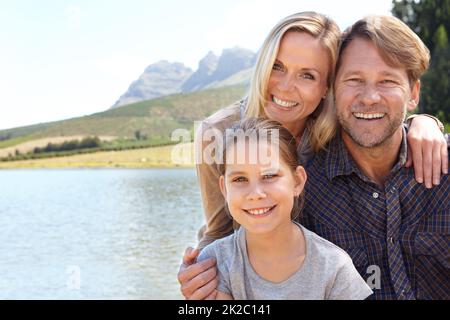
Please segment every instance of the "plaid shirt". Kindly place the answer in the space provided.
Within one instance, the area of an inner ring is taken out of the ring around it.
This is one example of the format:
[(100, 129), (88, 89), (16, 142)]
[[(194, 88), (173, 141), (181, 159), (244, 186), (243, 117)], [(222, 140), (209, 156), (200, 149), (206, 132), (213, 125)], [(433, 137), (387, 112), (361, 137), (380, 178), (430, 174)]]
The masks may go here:
[(423, 184), (419, 184), (414, 180), (413, 169), (404, 167), (407, 153), (406, 134), (404, 130), (398, 162), (393, 168), (383, 188), (374, 183), (358, 169), (348, 152), (339, 134), (331, 143), (327, 151), (322, 151), (307, 165), (308, 179), (305, 189), (306, 195), (306, 203), (300, 221), (304, 226), (339, 246), (348, 252), (361, 276), (372, 286), (377, 286), (377, 272), (379, 276), (378, 288), (373, 288), (374, 293), (370, 299), (450, 299), (450, 174), (442, 177), (440, 185), (428, 190)]

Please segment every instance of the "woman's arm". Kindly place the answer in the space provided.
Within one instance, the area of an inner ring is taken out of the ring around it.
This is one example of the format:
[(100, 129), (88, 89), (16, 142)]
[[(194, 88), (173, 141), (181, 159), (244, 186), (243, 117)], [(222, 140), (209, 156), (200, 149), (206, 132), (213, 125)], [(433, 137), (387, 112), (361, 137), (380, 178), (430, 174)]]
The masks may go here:
[(426, 188), (432, 188), (433, 184), (437, 186), (440, 182), (441, 173), (448, 174), (448, 147), (447, 142), (437, 122), (434, 118), (424, 115), (418, 115), (413, 118), (412, 117), (407, 136), (408, 144), (408, 158), (406, 164), (407, 167), (414, 166), (415, 179), (419, 183), (425, 183)]
[(219, 183), (220, 174), (215, 164), (209, 156), (211, 149), (211, 140), (207, 139), (208, 134), (204, 135), (207, 130), (218, 130), (217, 134), (222, 131), (203, 124), (198, 130), (195, 138), (196, 158), (196, 166), (198, 182), (200, 187), (202, 202), (206, 224), (206, 228), (202, 228), (199, 232), (199, 242), (198, 247), (200, 250), (210, 243), (217, 239), (225, 237), (233, 232), (233, 222), (225, 210), (225, 200), (220, 190)]

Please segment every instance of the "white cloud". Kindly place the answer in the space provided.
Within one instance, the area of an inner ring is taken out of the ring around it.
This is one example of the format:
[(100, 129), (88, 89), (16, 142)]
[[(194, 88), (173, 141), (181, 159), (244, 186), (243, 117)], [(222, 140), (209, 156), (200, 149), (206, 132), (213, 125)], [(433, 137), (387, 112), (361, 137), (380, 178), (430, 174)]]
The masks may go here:
[(67, 16), (67, 21), (68, 25), (71, 30), (76, 30), (80, 28), (81, 20), (81, 9), (79, 5), (70, 5), (66, 8)]

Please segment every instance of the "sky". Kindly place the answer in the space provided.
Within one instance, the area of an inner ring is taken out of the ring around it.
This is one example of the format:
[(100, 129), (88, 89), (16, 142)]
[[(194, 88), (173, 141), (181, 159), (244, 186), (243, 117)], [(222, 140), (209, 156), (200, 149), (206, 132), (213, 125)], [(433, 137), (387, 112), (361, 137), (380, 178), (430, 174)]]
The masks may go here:
[(219, 56), (223, 49), (237, 46), (257, 51), (271, 28), (282, 18), (293, 13), (303, 11), (316, 11), (329, 15), (344, 29), (360, 18), (370, 14), (390, 14), (391, 0), (226, 0), (219, 1), (213, 0), (130, 0), (126, 1), (108, 0), (71, 1), (61, 0), (0, 0), (0, 129), (9, 128), (82, 116), (106, 110), (112, 106), (115, 102), (142, 73), (147, 66), (158, 61), (181, 62), (195, 71), (199, 62), (210, 50)]

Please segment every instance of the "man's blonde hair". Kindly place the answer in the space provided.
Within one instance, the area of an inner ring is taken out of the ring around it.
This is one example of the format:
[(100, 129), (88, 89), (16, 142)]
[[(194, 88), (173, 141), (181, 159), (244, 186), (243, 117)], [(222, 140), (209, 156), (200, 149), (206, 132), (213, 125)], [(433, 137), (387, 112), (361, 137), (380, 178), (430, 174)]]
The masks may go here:
[(430, 57), (429, 50), (422, 41), (407, 25), (397, 18), (392, 16), (382, 16), (372, 15), (360, 20), (355, 23), (344, 32), (339, 50), (339, 57), (337, 68), (339, 68), (343, 52), (352, 40), (359, 37), (371, 41), (375, 46), (386, 63), (394, 67), (398, 67), (405, 68), (411, 85), (417, 81), (423, 74), (428, 69)]
[(254, 68), (246, 106), (246, 116), (267, 118), (263, 108), (267, 103), (267, 93), (269, 78), (280, 47), (280, 43), (284, 35), (289, 31), (305, 32), (318, 39), (323, 46), (327, 50), (329, 57), (329, 72), (327, 78), (327, 85), (328, 89), (326, 98), (322, 100), (316, 110), (308, 119), (307, 124), (310, 134), (309, 138), (314, 151), (318, 151), (323, 148), (328, 141), (334, 136), (336, 129), (336, 120), (334, 112), (332, 87), (334, 79), (335, 68), (340, 34), (339, 28), (335, 22), (326, 16), (315, 12), (301, 12), (289, 16), (281, 20), (271, 31), (265, 40), (259, 54)]

